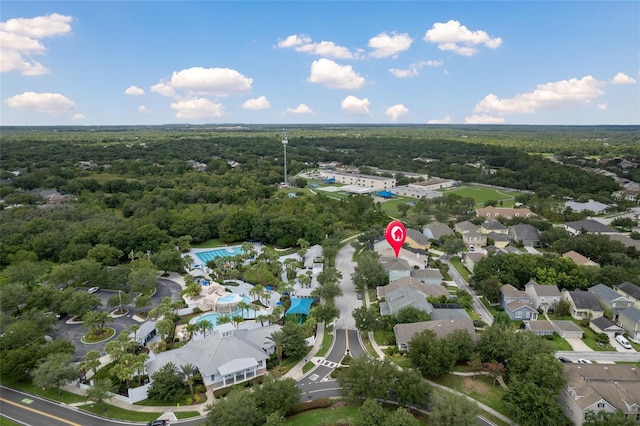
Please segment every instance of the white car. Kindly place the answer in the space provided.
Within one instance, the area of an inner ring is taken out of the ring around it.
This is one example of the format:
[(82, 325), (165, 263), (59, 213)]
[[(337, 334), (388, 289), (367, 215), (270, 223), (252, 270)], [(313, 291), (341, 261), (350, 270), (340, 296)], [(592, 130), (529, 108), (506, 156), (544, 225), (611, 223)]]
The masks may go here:
[(616, 337), (615, 337), (617, 342), (626, 349), (632, 349), (632, 347), (628, 340), (622, 335), (616, 335)]
[(93, 294), (99, 291), (99, 287), (92, 287), (88, 289), (88, 293)]
[(578, 363), (587, 364), (592, 364), (594, 363), (590, 360), (586, 359), (579, 358), (581, 359), (578, 359)]

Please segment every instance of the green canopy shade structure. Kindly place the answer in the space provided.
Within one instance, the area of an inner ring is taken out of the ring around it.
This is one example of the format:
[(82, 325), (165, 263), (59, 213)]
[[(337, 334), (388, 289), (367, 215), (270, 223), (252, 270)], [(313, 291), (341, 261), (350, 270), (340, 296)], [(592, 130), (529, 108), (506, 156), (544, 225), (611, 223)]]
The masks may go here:
[(313, 298), (299, 298), (291, 297), (291, 303), (290, 308), (286, 311), (285, 315), (294, 314), (297, 316), (299, 324), (302, 322), (302, 315), (308, 316), (310, 311), (311, 305), (313, 302)]

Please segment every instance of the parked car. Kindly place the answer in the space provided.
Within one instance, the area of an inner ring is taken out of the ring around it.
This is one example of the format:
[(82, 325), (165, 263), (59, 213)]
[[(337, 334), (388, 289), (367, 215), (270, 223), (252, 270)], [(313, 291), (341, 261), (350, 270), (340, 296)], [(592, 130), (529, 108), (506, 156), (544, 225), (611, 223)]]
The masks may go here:
[(100, 288), (98, 287), (92, 287), (88, 289), (88, 293), (93, 294), (99, 291)]
[(56, 314), (56, 319), (61, 320), (67, 317), (68, 315), (68, 313), (64, 312), (58, 312), (60, 313)]
[(147, 422), (147, 426), (168, 426), (170, 421), (162, 419), (160, 420), (155, 420), (148, 423)]
[(579, 358), (581, 359), (578, 359), (578, 363), (588, 364), (592, 364), (594, 363), (590, 360), (586, 359)]
[(558, 357), (558, 360), (563, 363), (572, 363), (572, 361), (568, 358), (564, 357), (560, 356), (562, 357)]
[(356, 292), (357, 297), (357, 300), (362, 300), (363, 296), (362, 293), (358, 292), (357, 294)]
[(626, 349), (632, 349), (632, 347), (628, 340), (622, 335), (620, 334), (615, 336), (616, 341)]

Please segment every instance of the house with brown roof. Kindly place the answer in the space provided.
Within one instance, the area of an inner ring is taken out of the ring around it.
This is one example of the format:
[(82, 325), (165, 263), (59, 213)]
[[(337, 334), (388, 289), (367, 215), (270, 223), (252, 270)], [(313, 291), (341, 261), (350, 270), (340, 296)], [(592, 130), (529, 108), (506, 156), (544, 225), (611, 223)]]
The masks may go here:
[(533, 320), (537, 319), (538, 313), (536, 309), (532, 305), (530, 296), (525, 292), (517, 289), (510, 284), (506, 284), (501, 287), (500, 301), (500, 305), (508, 315), (510, 319), (515, 320), (531, 319)]
[(525, 292), (530, 296), (532, 304), (536, 309), (540, 309), (546, 313), (550, 308), (554, 308), (557, 303), (561, 300), (561, 294), (557, 285), (541, 285), (531, 279), (525, 286)]
[(472, 272), (476, 264), (486, 256), (484, 253), (472, 252), (463, 252), (461, 261), (470, 272)]
[(564, 289), (561, 291), (562, 299), (570, 303), (570, 313), (573, 318), (578, 320), (587, 319), (594, 319), (604, 315), (604, 311), (594, 294), (588, 291), (574, 290), (576, 291), (569, 291)]
[(477, 216), (485, 218), (489, 220), (495, 220), (500, 217), (510, 219), (516, 217), (530, 217), (536, 215), (527, 208), (498, 208), (491, 206), (486, 207), (482, 208), (476, 210)]
[(412, 248), (426, 251), (430, 248), (431, 244), (430, 240), (421, 232), (415, 229), (409, 228), (406, 231), (406, 237), (405, 244)]
[(562, 257), (570, 259), (578, 266), (590, 266), (599, 267), (601, 266), (597, 263), (575, 251), (571, 250), (563, 254)]
[(632, 420), (637, 420), (640, 409), (640, 370), (633, 365), (627, 364), (564, 364), (563, 367), (566, 384), (559, 395), (559, 404), (564, 413), (575, 425), (580, 426), (584, 423), (586, 414), (590, 412), (596, 413), (602, 411), (606, 413), (613, 413), (619, 410)]
[(442, 338), (457, 330), (467, 330), (475, 341), (476, 334), (472, 319), (447, 319), (445, 320), (427, 321), (414, 323), (400, 324), (396, 324), (393, 328), (397, 346), (402, 350), (408, 350), (411, 339), (417, 334), (429, 329), (434, 332), (438, 338)]

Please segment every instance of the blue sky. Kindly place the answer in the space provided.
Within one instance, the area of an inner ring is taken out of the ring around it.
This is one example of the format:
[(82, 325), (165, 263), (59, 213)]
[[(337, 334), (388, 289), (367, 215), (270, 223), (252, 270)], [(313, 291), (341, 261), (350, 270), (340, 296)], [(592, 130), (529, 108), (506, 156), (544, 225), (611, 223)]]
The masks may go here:
[(476, 123), (588, 125), (603, 124), (640, 124), (640, 2), (537, 1), (533, 2), (437, 2), (361, 1), (233, 2), (3, 1), (0, 27), (1, 125), (82, 125), (194, 123), (264, 123), (453, 124)]

